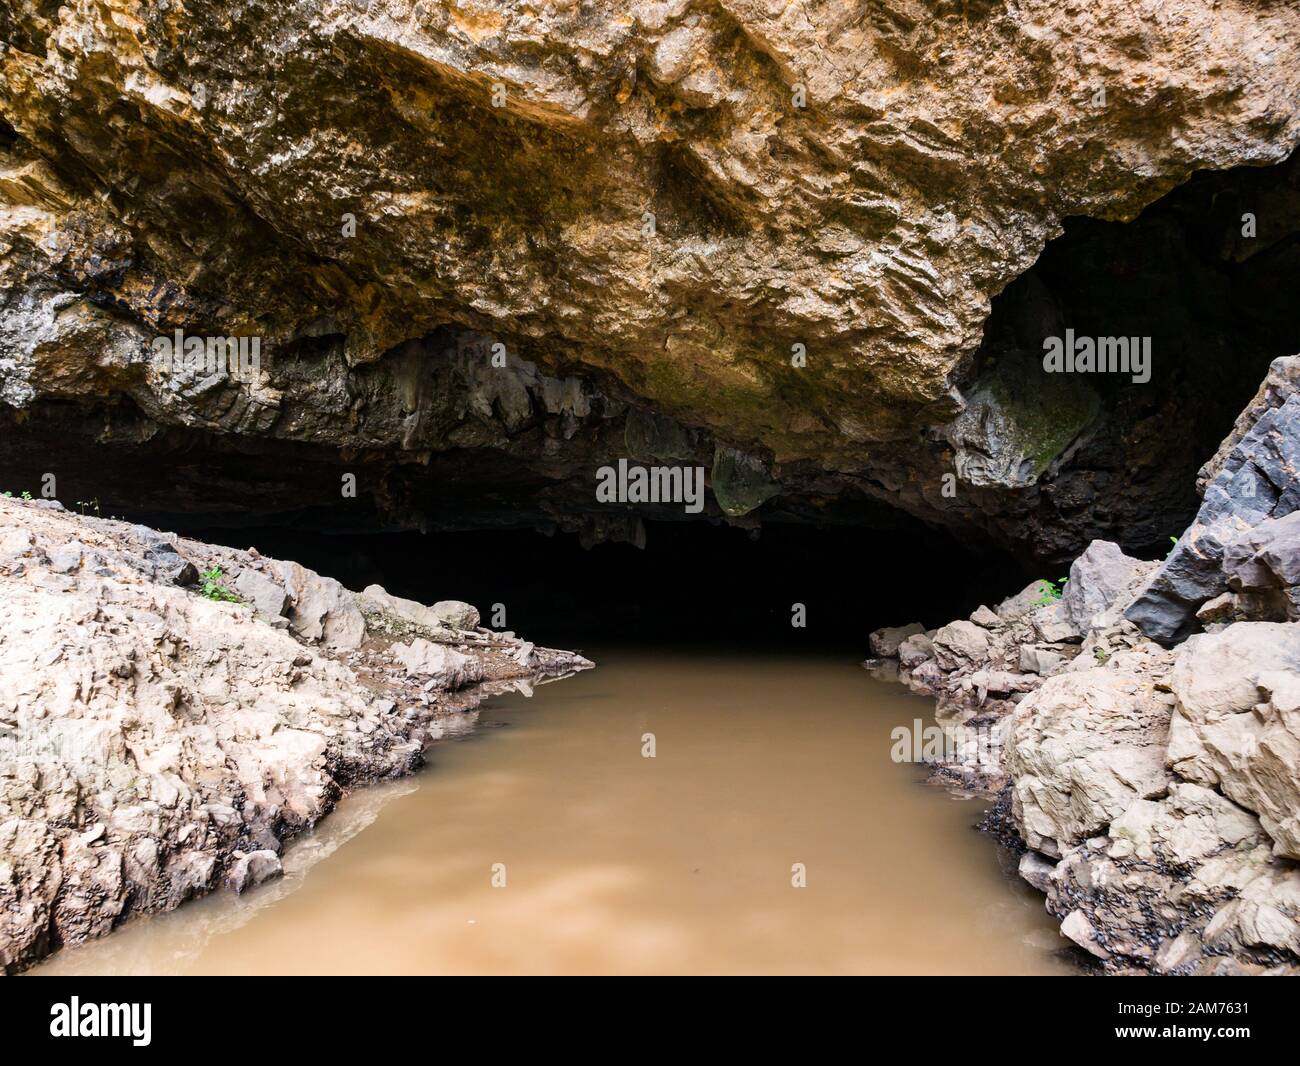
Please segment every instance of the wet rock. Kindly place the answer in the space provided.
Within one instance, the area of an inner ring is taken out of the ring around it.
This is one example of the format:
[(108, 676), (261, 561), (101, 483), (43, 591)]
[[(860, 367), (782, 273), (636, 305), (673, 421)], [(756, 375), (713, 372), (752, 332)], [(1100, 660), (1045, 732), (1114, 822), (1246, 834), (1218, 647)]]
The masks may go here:
[(898, 658), (901, 666), (908, 669), (913, 669), (933, 656), (933, 643), (930, 637), (923, 633), (918, 633), (907, 637), (898, 644)]
[(900, 645), (907, 639), (916, 635), (923, 635), (925, 631), (924, 627), (919, 623), (912, 623), (907, 625), (895, 627), (887, 627), (875, 630), (868, 636), (871, 649), (875, 655), (883, 657), (894, 657), (899, 655)]
[(280, 858), (273, 850), (259, 850), (237, 857), (227, 874), (227, 883), (236, 893), (241, 894), (248, 889), (282, 874), (283, 870)]
[(438, 688), (454, 689), (482, 679), (482, 671), (477, 661), (442, 644), (431, 642), (423, 638), (417, 638), (409, 644), (396, 644), (392, 649), (392, 654), (412, 675), (433, 680)]

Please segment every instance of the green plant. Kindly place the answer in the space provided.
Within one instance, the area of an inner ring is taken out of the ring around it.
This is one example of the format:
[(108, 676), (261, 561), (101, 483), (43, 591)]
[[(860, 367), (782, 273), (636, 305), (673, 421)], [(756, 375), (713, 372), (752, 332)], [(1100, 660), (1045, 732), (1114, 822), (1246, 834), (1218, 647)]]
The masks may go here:
[(1039, 600), (1035, 601), (1034, 606), (1042, 606), (1049, 605), (1060, 600), (1065, 586), (1068, 582), (1068, 576), (1060, 578), (1056, 583), (1046, 579), (1040, 579), (1040, 589), (1041, 595)]
[(200, 594), (212, 600), (226, 602), (240, 602), (239, 597), (224, 586), (221, 581), (225, 575), (219, 566), (214, 566), (208, 570), (201, 573)]
[(80, 508), (80, 512), (83, 516), (87, 514), (87, 508), (93, 508), (94, 514), (100, 518), (100, 504), (97, 497), (91, 501), (76, 501), (76, 505)]
[(1109, 652), (1104, 648), (1100, 646), (1094, 647), (1094, 658), (1098, 664), (1104, 664), (1109, 657)]
[(1170, 539), (1173, 546), (1167, 554), (1165, 558), (1168, 559), (1173, 552), (1176, 548), (1178, 543), (1178, 538), (1174, 536), (1171, 536)]

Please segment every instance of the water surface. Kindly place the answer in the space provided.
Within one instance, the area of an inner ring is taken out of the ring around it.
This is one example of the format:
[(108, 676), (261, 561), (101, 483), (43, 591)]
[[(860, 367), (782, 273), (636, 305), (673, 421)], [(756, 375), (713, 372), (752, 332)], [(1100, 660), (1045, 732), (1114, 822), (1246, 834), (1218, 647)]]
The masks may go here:
[[(930, 716), (931, 704), (871, 678), (847, 659), (586, 649), (601, 664), (593, 672), (485, 704), (476, 733), (432, 748), (428, 768), (413, 778), (360, 791), (286, 853), (287, 877), (237, 898), (225, 891), (167, 914), (129, 923), (106, 940), (62, 951), (38, 973), (309, 974), (869, 973), (1050, 974), (1076, 972), (1040, 896), (1003, 870), (994, 841), (972, 829), (983, 807), (924, 783), (924, 769), (890, 761), (890, 728)], [(792, 886), (794, 864), (806, 869), (806, 888)], [(645, 734), (654, 734), (655, 758), (644, 758)]]

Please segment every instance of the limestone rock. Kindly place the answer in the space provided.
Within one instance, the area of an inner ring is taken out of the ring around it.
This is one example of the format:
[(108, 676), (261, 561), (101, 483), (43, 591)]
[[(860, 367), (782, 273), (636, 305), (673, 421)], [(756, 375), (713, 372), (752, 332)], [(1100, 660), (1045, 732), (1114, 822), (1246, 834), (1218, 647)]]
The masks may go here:
[(1051, 677), (1021, 703), (1016, 712), (1004, 763), (1012, 776), (1016, 817), (1028, 846), (1050, 855), (1060, 855), (1072, 845), (1105, 829), (1137, 799), (1158, 794), (1166, 788), (1165, 751), (1170, 710), (1117, 670), (1093, 669)]
[(1293, 473), (1300, 468), (1300, 395), (1290, 395), (1279, 407), (1267, 409), (1232, 448), (1205, 492), (1205, 499), (1191, 527), (1182, 535), (1168, 558), (1124, 614), (1150, 637), (1164, 644), (1174, 644), (1189, 635), (1195, 623), (1195, 613), (1202, 603), (1228, 590), (1228, 581), (1223, 569), (1225, 546), (1269, 518), (1282, 519), (1300, 507), (1300, 483)]
[(934, 654), (939, 666), (947, 671), (981, 662), (986, 655), (990, 642), (989, 634), (986, 630), (967, 620), (960, 620), (939, 628), (933, 639)]
[(1061, 602), (1076, 630), (1085, 634), (1097, 624), (1098, 617), (1117, 605), (1126, 606), (1137, 588), (1157, 565), (1129, 557), (1114, 543), (1095, 539), (1071, 565), (1068, 580), (1064, 587)]
[[(427, 743), (441, 735), (441, 718), (476, 703), (479, 693), (446, 691), (475, 680), (560, 676), (592, 665), (582, 658), (502, 635), (463, 653), (426, 647), (420, 686), (382, 667), (386, 634), (367, 635), (360, 611), (341, 585), (294, 564), (191, 540), (166, 537), (145, 528), (0, 498), (0, 972), (23, 970), (58, 945), (108, 933), (129, 914), (170, 909), (227, 881), (237, 892), (279, 872), (279, 838), (311, 826), (329, 811), (342, 789), (414, 770)], [(260, 609), (207, 599), (195, 589), (176, 585), (156, 560), (172, 554), (198, 569), (221, 568)], [(428, 698), (441, 685), (445, 711)], [(291, 599), (288, 629), (277, 612)]]
[(1258, 815), (1281, 855), (1300, 860), (1300, 623), (1239, 622), (1218, 633), (1193, 636), (1180, 649), (1170, 683), (1178, 702), (1169, 746), (1169, 765), (1186, 779), (1220, 787), (1226, 795)]
[(481, 679), (482, 675), (481, 667), (474, 659), (442, 644), (431, 642), (423, 638), (417, 638), (409, 644), (397, 644), (392, 649), (394, 657), (412, 674), (424, 679), (432, 679), (437, 687), (455, 689)]
[(872, 632), (869, 637), (870, 647), (875, 655), (886, 658), (898, 656), (901, 644), (907, 639), (916, 635), (923, 635), (925, 631), (924, 627), (919, 623), (912, 623), (904, 626), (880, 628)]

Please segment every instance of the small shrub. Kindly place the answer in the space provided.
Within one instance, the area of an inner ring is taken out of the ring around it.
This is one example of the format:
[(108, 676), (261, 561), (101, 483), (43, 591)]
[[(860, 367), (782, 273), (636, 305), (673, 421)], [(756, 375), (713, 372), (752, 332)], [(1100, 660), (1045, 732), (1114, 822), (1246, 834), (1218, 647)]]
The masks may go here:
[(1055, 582), (1045, 579), (1040, 580), (1041, 595), (1039, 600), (1035, 601), (1035, 606), (1042, 606), (1049, 605), (1058, 601), (1062, 598), (1064, 588), (1068, 581), (1068, 575)]
[(200, 594), (212, 600), (226, 602), (240, 602), (239, 597), (224, 586), (221, 581), (224, 576), (222, 569), (217, 565), (201, 573), (200, 588)]

